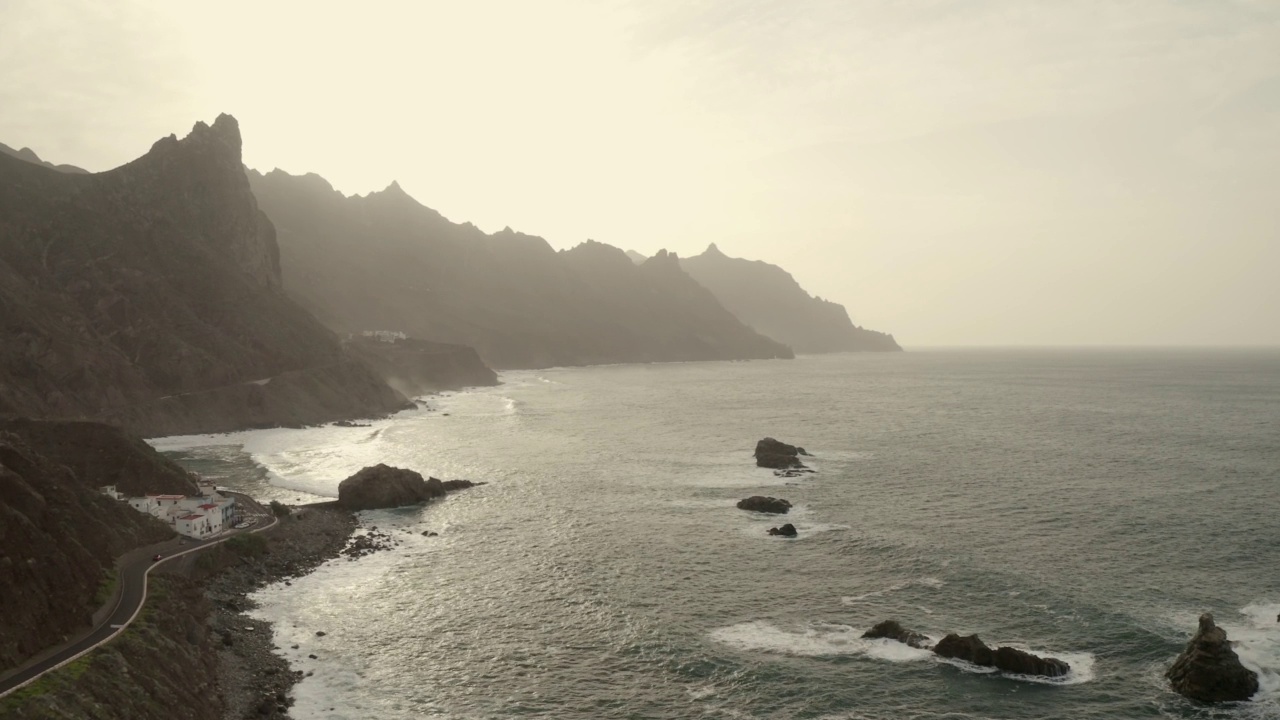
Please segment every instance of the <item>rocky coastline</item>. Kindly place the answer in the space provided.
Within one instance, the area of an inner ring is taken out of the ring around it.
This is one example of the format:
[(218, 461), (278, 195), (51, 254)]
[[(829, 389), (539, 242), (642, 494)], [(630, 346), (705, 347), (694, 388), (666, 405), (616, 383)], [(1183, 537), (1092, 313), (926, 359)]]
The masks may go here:
[(360, 524), (354, 513), (332, 502), (294, 507), (289, 515), (281, 517), (278, 527), (263, 534), (265, 542), (261, 552), (240, 554), (230, 550), (214, 553), (200, 564), (206, 567), (205, 594), (215, 608), (210, 622), (218, 641), (217, 683), (223, 698), (223, 720), (240, 720), (244, 718), (288, 717), (291, 687), (302, 679), (304, 673), (292, 670), (273, 641), (272, 623), (248, 616), (256, 604), (247, 596), (273, 582), (287, 582), (307, 574), (325, 562), (340, 557)]

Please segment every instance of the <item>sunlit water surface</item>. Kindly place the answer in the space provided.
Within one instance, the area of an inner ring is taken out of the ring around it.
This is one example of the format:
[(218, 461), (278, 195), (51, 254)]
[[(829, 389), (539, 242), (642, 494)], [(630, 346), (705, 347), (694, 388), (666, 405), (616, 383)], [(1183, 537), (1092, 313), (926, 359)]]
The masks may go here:
[[(379, 461), (441, 477), (488, 481), (429, 507), (366, 513), (366, 522), (394, 530), (402, 545), (356, 562), (334, 561), (308, 577), (258, 592), (261, 616), (276, 622), (277, 641), (296, 668), (314, 673), (295, 688), (297, 718), (1144, 718), (1280, 718), (1280, 354), (1266, 351), (978, 351), (808, 357), (793, 361), (620, 366), (505, 373), (503, 386), (430, 398), (429, 407), (359, 428), (284, 430), (156, 441), (188, 466), (266, 498), (297, 502), (335, 496), (340, 479)], [(1161, 676), (1206, 610), (1214, 611), (1264, 688), (1252, 704), (1213, 710), (1197, 708), (1167, 690)], [(1058, 683), (981, 673), (893, 642), (860, 640), (863, 630), (887, 617), (935, 637), (953, 630), (1069, 660), (1074, 671)], [(767, 434), (807, 447), (818, 474), (786, 481), (752, 465), (753, 443)], [(753, 493), (789, 498), (799, 540), (771, 539), (764, 531), (780, 520), (736, 510), (734, 502)]]

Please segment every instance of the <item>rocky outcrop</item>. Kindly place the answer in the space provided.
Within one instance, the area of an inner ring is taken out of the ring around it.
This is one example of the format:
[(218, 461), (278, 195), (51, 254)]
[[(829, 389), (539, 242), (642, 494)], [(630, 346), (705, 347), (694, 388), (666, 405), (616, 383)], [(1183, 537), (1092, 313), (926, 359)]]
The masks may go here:
[(444, 496), (446, 492), (440, 480), (433, 478), (427, 480), (415, 471), (380, 464), (365, 468), (339, 483), (339, 504), (347, 509), (361, 510), (407, 506)]
[(498, 384), (497, 374), (482, 362), (474, 348), (462, 345), (434, 342), (390, 335), (384, 336), (352, 336), (345, 343), (347, 350), (374, 370), (389, 384), (408, 398), (432, 392), (476, 386), (490, 386)]
[(1206, 613), (1200, 616), (1198, 630), (1166, 674), (1174, 690), (1186, 697), (1207, 703), (1249, 700), (1259, 689), (1257, 674), (1243, 666), (1227, 638), (1226, 632), (1215, 624), (1212, 614)]
[[(0, 588), (0, 618), (0, 672), (16, 665), (75, 632), (89, 628), (92, 616), (110, 592), (108, 576), (116, 557), (132, 549), (173, 537), (173, 531), (165, 524), (99, 492), (95, 487), (104, 477), (72, 470), (88, 466), (92, 457), (105, 457), (119, 463), (132, 485), (144, 490), (179, 487), (186, 475), (149, 450), (128, 442), (100, 456), (111, 430), (96, 431), (81, 424), (67, 424), (67, 443), (52, 441), (53, 424), (6, 423), (0, 427)], [(78, 447), (73, 438), (85, 439), (84, 447)]]
[(844, 307), (836, 303), (811, 296), (784, 269), (768, 263), (728, 257), (712, 243), (702, 255), (681, 259), (681, 268), (713, 293), (720, 303), (753, 329), (802, 353), (819, 353), (849, 351), (901, 351), (892, 335), (854, 325)]
[(929, 638), (921, 634), (903, 628), (897, 621), (887, 620), (879, 623), (864, 633), (861, 637), (869, 639), (887, 639), (894, 640), (919, 649), (928, 649), (930, 645)]
[(770, 437), (766, 437), (758, 441), (754, 454), (757, 466), (778, 470), (797, 469), (803, 469), (807, 467), (799, 460), (799, 455), (807, 455), (803, 448), (787, 444)]
[(235, 119), (223, 114), (211, 126), (199, 122), (186, 138), (163, 137), (141, 158), (105, 173), (72, 175), (0, 153), (0, 307), (5, 309), (0, 334), (0, 415), (108, 420), (142, 434), (215, 431), (263, 425), (324, 422), (341, 418), (378, 415), (404, 408), (405, 399), (344, 352), (338, 338), (283, 294), (279, 251), (273, 226), (259, 209), (243, 170), (239, 127)]
[(772, 536), (791, 537), (793, 538), (798, 536), (798, 533), (794, 525), (788, 523), (778, 527), (770, 528), (768, 531), (768, 535)]
[(499, 369), (582, 365), (603, 363), (774, 358), (790, 358), (793, 351), (747, 327), (683, 270), (675, 256), (662, 251), (638, 266), (620, 249), (591, 241), (559, 253), (543, 239), (506, 229), (489, 235), (470, 224), (455, 224), (410, 197), (397, 184), (365, 196), (345, 197), (317, 175), (293, 176), (278, 170), (265, 174), (248, 172), (253, 191), (278, 232), (286, 290), (332, 329), (345, 334), (381, 329), (475, 348), (486, 365)]
[(756, 512), (775, 514), (784, 514), (788, 513), (792, 506), (790, 502), (784, 499), (762, 496), (753, 496), (739, 501), (736, 506), (740, 509)]
[(1070, 671), (1069, 663), (1055, 658), (1044, 658), (1013, 648), (1003, 646), (993, 650), (989, 647), (976, 635), (963, 636), (953, 633), (943, 638), (933, 649), (936, 654), (942, 657), (962, 660), (976, 665), (995, 668), (1008, 673), (1049, 677), (1063, 677)]

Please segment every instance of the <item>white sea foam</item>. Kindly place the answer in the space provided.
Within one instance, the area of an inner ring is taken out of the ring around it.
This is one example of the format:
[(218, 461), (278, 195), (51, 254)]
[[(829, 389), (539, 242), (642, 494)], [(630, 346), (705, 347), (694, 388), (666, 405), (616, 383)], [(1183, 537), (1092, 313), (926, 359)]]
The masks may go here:
[[(711, 631), (712, 640), (741, 649), (808, 657), (855, 655), (898, 663), (928, 661), (947, 664), (966, 672), (981, 674), (996, 674), (998, 670), (952, 659), (940, 658), (929, 650), (915, 648), (893, 640), (862, 638), (863, 629), (841, 624), (815, 623), (795, 629), (785, 629), (764, 621), (750, 621)], [(1029, 649), (1022, 646), (1010, 645), (1043, 657), (1054, 657), (1068, 662), (1072, 670), (1064, 677), (1052, 678), (1014, 674), (1000, 674), (1006, 678), (1017, 681), (1055, 685), (1075, 685), (1095, 680), (1096, 657), (1092, 653)], [(935, 642), (939, 639), (932, 636), (931, 641)]]
[(935, 589), (945, 586), (946, 582), (940, 579), (931, 577), (924, 577), (901, 581), (883, 589), (871, 591), (859, 595), (842, 597), (841, 602), (845, 605), (856, 605), (871, 599), (880, 597), (915, 586), (920, 586)]
[(757, 650), (782, 654), (805, 656), (861, 655), (894, 662), (909, 662), (927, 660), (933, 656), (930, 651), (914, 648), (892, 640), (861, 638), (864, 630), (845, 625), (820, 623), (808, 625), (794, 630), (784, 629), (764, 621), (752, 621), (717, 629), (710, 636), (718, 642), (745, 650)]
[(1243, 622), (1239, 623), (1224, 621), (1220, 623), (1227, 632), (1234, 649), (1245, 667), (1257, 673), (1260, 687), (1253, 699), (1271, 704), (1280, 703), (1280, 617), (1280, 603), (1269, 603), (1261, 602), (1248, 605), (1240, 610)]

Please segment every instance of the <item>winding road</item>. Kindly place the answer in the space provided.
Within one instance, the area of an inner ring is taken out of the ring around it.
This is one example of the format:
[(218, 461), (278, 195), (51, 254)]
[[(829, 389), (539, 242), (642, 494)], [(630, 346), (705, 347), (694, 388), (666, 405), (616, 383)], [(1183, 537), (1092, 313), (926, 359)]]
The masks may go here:
[[(239, 531), (232, 531), (211, 539), (200, 541), (178, 538), (134, 550), (122, 557), (117, 566), (119, 588), (114, 609), (101, 622), (81, 636), (53, 650), (48, 650), (20, 667), (5, 673), (0, 679), (0, 699), (34, 681), (45, 674), (77, 659), (121, 633), (136, 619), (146, 601), (148, 576), (152, 570), (171, 561), (225, 541), (244, 532), (253, 533), (266, 531), (276, 526), (279, 521), (254, 500), (246, 495), (232, 492), (238, 503), (249, 509), (256, 509), (252, 514), (253, 527)], [(163, 555), (160, 561), (151, 560), (156, 554)]]

